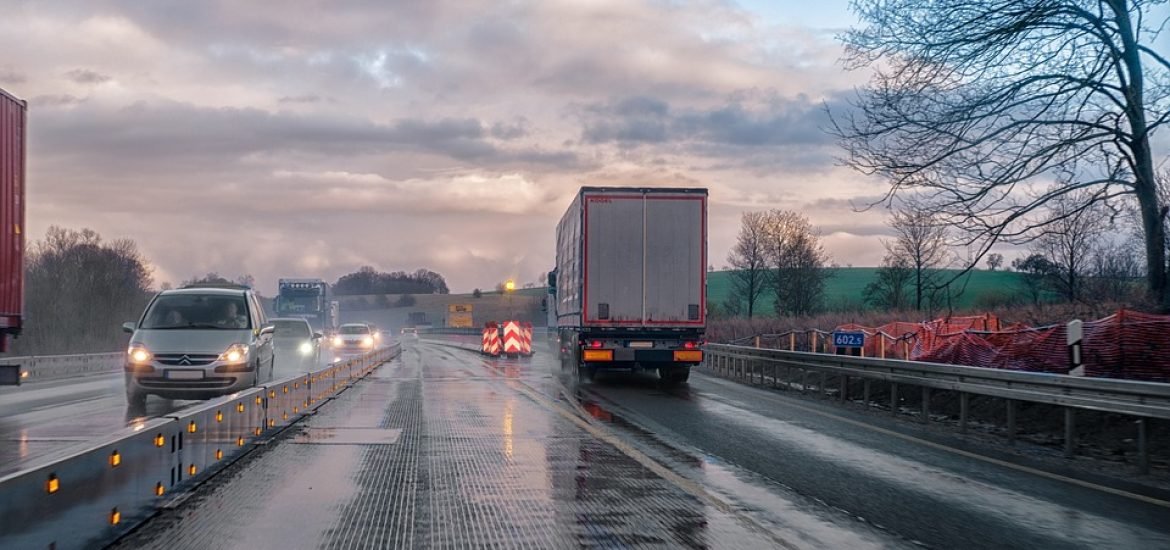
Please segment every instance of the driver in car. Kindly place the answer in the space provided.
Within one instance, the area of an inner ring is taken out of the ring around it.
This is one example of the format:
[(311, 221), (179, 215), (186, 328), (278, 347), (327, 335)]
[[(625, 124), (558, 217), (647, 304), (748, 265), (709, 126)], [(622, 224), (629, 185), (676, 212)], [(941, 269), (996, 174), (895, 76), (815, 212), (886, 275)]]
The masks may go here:
[(241, 329), (247, 327), (247, 321), (245, 316), (239, 314), (237, 303), (233, 301), (227, 303), (224, 309), (224, 317), (217, 323), (227, 328), (236, 328)]

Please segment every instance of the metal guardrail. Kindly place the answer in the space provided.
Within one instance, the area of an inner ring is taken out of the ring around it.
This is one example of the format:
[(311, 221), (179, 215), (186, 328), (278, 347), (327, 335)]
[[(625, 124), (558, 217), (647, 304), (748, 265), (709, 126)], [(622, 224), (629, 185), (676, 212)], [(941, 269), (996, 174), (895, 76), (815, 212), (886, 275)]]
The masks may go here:
[(64, 379), (89, 375), (117, 372), (122, 369), (125, 358), (124, 353), (115, 352), (113, 353), (11, 357), (0, 358), (0, 363), (7, 365), (17, 365), (19, 373), (17, 383), (25, 383)]
[(104, 546), (148, 518), (172, 493), (192, 487), (232, 462), (263, 438), (284, 429), (401, 352), (401, 346), (396, 344), (365, 355), (218, 399), (159, 418), (147, 420), (109, 436), (33, 462), (25, 469), (0, 477), (0, 548), (87, 548)]
[[(1078, 409), (1136, 416), (1138, 429), (1139, 466), (1144, 472), (1148, 467), (1145, 418), (1170, 419), (1170, 384), (1124, 380), (1088, 378), (910, 361), (809, 353), (709, 343), (705, 348), (705, 366), (719, 374), (757, 384), (799, 389), (803, 391), (813, 388), (823, 393), (835, 393), (840, 400), (846, 400), (851, 379), (864, 381), (863, 399), (869, 403), (870, 381), (888, 382), (891, 389), (891, 409), (896, 415), (899, 385), (918, 386), (923, 392), (921, 421), (929, 421), (929, 395), (931, 390), (956, 391), (960, 397), (960, 431), (966, 431), (969, 414), (968, 400), (971, 394), (1007, 399), (1009, 439), (1015, 437), (1015, 403), (1019, 401), (1059, 406), (1065, 409), (1065, 454), (1071, 456), (1075, 448), (1074, 411)], [(810, 380), (812, 373), (818, 373), (820, 380)], [(836, 387), (831, 387), (829, 377), (835, 377)]]

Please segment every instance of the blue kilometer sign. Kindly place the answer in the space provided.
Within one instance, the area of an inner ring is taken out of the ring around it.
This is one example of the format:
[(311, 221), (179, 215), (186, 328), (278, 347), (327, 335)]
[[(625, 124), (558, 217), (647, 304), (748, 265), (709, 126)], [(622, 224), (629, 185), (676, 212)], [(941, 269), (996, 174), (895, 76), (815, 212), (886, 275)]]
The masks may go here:
[(835, 332), (832, 334), (833, 338), (833, 344), (835, 347), (854, 348), (859, 348), (864, 346), (865, 338), (865, 332)]

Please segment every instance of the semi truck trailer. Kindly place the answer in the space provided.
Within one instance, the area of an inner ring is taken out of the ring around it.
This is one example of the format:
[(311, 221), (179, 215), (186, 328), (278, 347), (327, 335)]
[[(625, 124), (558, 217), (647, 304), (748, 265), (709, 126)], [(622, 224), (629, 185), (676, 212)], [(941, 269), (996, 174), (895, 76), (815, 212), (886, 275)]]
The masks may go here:
[(556, 234), (556, 269), (550, 279), (562, 367), (575, 370), (580, 381), (588, 381), (599, 373), (610, 371), (656, 371), (664, 383), (671, 385), (687, 382), (691, 367), (702, 362), (706, 322), (707, 190), (699, 188), (610, 188), (582, 187), (559, 222)]
[[(23, 284), (24, 262), (26, 148), (26, 103), (0, 89), (0, 352), (8, 351), (9, 339), (20, 334), (23, 322)], [(0, 385), (19, 384), (20, 366), (15, 364), (0, 364)]]

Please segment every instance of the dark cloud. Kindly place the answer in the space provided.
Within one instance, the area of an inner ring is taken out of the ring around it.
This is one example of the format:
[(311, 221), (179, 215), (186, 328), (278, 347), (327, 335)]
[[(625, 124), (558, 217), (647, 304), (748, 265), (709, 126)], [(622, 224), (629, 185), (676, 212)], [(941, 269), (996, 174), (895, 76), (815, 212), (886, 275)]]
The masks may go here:
[[(548, 151), (538, 148), (500, 148), (488, 141), (489, 129), (476, 118), (402, 119), (386, 124), (379, 124), (359, 117), (267, 111), (249, 108), (211, 108), (182, 103), (160, 101), (138, 103), (121, 109), (105, 110), (97, 107), (63, 113), (45, 113), (39, 118), (34, 147), (53, 155), (90, 157), (101, 163), (115, 162), (120, 165), (198, 159), (214, 167), (236, 162), (253, 155), (307, 155), (350, 156), (412, 151), (433, 154), (488, 165), (511, 163), (548, 164), (570, 166), (576, 164), (576, 154), (564, 151)], [(71, 96), (43, 98), (43, 103), (59, 105), (79, 102)]]
[(75, 69), (65, 73), (65, 76), (75, 83), (82, 84), (100, 84), (109, 81), (112, 77), (97, 72), (92, 70), (84, 69)]
[(33, 106), (40, 107), (63, 107), (76, 105), (84, 102), (85, 100), (69, 94), (51, 94), (36, 96), (29, 101)]
[(773, 99), (762, 106), (751, 108), (735, 101), (714, 109), (675, 108), (661, 99), (649, 97), (631, 97), (609, 102), (587, 105), (581, 111), (583, 141), (594, 144), (610, 142), (629, 144), (671, 142), (742, 147), (783, 146), (819, 146), (829, 144), (832, 139), (821, 129), (828, 120), (823, 105), (803, 97), (792, 99)]
[(0, 68), (0, 84), (6, 84), (10, 85), (21, 84), (27, 81), (27, 77), (22, 73), (10, 69)]
[(506, 140), (512, 140), (527, 136), (529, 133), (529, 122), (523, 117), (520, 117), (508, 123), (502, 122), (497, 122), (492, 125), (491, 130), (491, 135), (497, 139)]
[(312, 94), (311, 95), (289, 96), (281, 97), (278, 101), (281, 103), (290, 103), (311, 104), (318, 103), (327, 100), (318, 95)]

